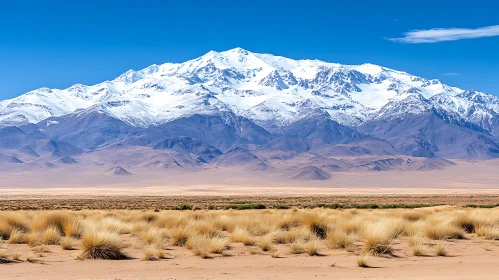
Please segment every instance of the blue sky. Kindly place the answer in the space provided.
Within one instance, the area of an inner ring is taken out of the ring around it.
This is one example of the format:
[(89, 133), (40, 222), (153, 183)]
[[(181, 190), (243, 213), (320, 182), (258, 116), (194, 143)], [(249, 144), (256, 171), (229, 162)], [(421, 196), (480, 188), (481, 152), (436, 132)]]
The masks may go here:
[(368, 0), (334, 1), (286, 1), (282, 0), (228, 1), (155, 1), (105, 1), (54, 1), (0, 0), (0, 99), (10, 98), (40, 87), (64, 88), (76, 83), (93, 84), (115, 77), (129, 69), (140, 69), (155, 63), (180, 62), (197, 57), (211, 50), (220, 51), (240, 47), (256, 52), (270, 53), (297, 59), (309, 58), (348, 64), (374, 63), (429, 78), (439, 78), (448, 84), (468, 89), (474, 89), (499, 95), (499, 16), (499, 1), (443, 1), (372, 1)]

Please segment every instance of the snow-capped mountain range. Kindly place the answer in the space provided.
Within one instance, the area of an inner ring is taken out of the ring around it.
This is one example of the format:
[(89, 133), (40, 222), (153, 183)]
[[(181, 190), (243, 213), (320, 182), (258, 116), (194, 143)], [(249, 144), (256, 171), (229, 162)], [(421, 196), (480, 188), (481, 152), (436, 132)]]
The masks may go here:
[(212, 51), (198, 58), (179, 64), (153, 65), (139, 71), (130, 70), (113, 80), (90, 86), (78, 84), (63, 90), (43, 88), (29, 92), (16, 98), (0, 102), (0, 170), (52, 169), (61, 166), (104, 168), (102, 174), (129, 175), (137, 169), (218, 169), (240, 167), (250, 171), (280, 172), (293, 179), (329, 180), (333, 172), (405, 170), (433, 170), (452, 166), (453, 162), (445, 159), (499, 159), (499, 98), (485, 93), (448, 86), (437, 80), (430, 80), (372, 64), (343, 65), (313, 60), (295, 60), (267, 54), (258, 54), (237, 48), (220, 53)]
[(160, 65), (153, 65), (139, 71), (130, 70), (113, 80), (89, 86), (77, 84), (65, 89), (55, 89), (41, 88), (12, 99), (0, 101), (0, 126), (37, 123), (48, 118), (62, 116), (82, 109), (93, 108), (136, 127), (148, 127), (195, 114), (209, 114), (215, 112), (228, 111), (251, 120), (263, 127), (270, 130), (295, 122), (314, 110), (320, 110), (327, 113), (331, 119), (346, 126), (355, 127), (372, 120), (400, 118), (408, 114), (417, 114), (433, 108), (447, 112), (455, 118), (472, 123), (492, 133), (498, 126), (499, 98), (489, 94), (448, 86), (438, 80), (419, 77), (373, 64), (344, 65), (314, 60), (295, 60), (273, 55), (255, 53), (239, 48), (222, 52), (211, 51), (201, 57), (179, 64), (167, 63)]

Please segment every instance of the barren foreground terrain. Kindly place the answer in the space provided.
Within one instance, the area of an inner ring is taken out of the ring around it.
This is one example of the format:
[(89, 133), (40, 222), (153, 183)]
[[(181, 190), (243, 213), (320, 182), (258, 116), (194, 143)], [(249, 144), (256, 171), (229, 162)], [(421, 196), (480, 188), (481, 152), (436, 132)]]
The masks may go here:
[[(0, 235), (3, 239), (0, 244), (0, 279), (311, 279), (496, 279), (499, 269), (497, 262), (499, 254), (499, 209), (449, 206), (439, 206), (409, 209), (346, 209), (329, 209), (323, 207), (341, 207), (332, 204), (312, 209), (278, 209), (238, 210), (250, 204), (239, 204), (228, 210), (54, 210), (24, 210), (0, 212)], [(349, 205), (348, 207), (364, 207), (368, 204)]]

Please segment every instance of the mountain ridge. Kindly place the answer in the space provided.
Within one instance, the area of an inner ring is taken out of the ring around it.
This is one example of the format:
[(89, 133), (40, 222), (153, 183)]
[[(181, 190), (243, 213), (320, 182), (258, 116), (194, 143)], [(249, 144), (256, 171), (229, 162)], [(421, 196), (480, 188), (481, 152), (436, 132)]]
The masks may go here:
[(33, 168), (42, 170), (62, 168), (96, 168), (109, 175), (138, 174), (144, 169), (165, 172), (244, 169), (249, 172), (278, 173), (293, 180), (334, 180), (336, 172), (428, 171), (451, 167), (454, 163), (445, 159), (485, 160), (499, 158), (499, 98), (484, 93), (447, 86), (438, 80), (431, 80), (372, 64), (344, 65), (313, 60), (295, 60), (267, 54), (257, 54), (238, 48), (223, 52), (211, 52), (184, 63), (153, 65), (138, 71), (129, 70), (115, 79), (91, 86), (77, 84), (63, 90), (42, 88), (13, 99), (0, 102), (0, 170), (26, 171)]
[(133, 126), (144, 127), (163, 124), (172, 120), (195, 114), (206, 114), (219, 111), (229, 111), (253, 121), (267, 129), (284, 126), (303, 117), (312, 109), (319, 109), (328, 113), (332, 120), (344, 125), (356, 127), (369, 120), (377, 118), (381, 109), (389, 103), (397, 103), (409, 97), (418, 95), (444, 110), (458, 114), (463, 118), (490, 131), (495, 130), (499, 124), (499, 97), (471, 90), (463, 90), (443, 84), (440, 80), (424, 78), (373, 64), (345, 65), (317, 60), (295, 60), (275, 55), (252, 53), (239, 47), (223, 52), (211, 51), (200, 57), (181, 63), (154, 64), (138, 71), (129, 70), (116, 78), (91, 86), (77, 84), (62, 90), (41, 88), (12, 99), (0, 101), (0, 125), (5, 126), (39, 122), (50, 117), (57, 117), (94, 106), (98, 107), (105, 113)]

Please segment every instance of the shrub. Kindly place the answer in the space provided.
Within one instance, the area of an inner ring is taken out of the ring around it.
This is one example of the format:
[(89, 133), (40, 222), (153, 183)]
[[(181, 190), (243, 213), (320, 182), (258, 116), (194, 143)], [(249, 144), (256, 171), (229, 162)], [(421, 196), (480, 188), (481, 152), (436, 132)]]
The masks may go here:
[(225, 207), (226, 211), (227, 209), (242, 210), (259, 209), (266, 209), (266, 206), (262, 204), (238, 204), (234, 205), (229, 205)]

